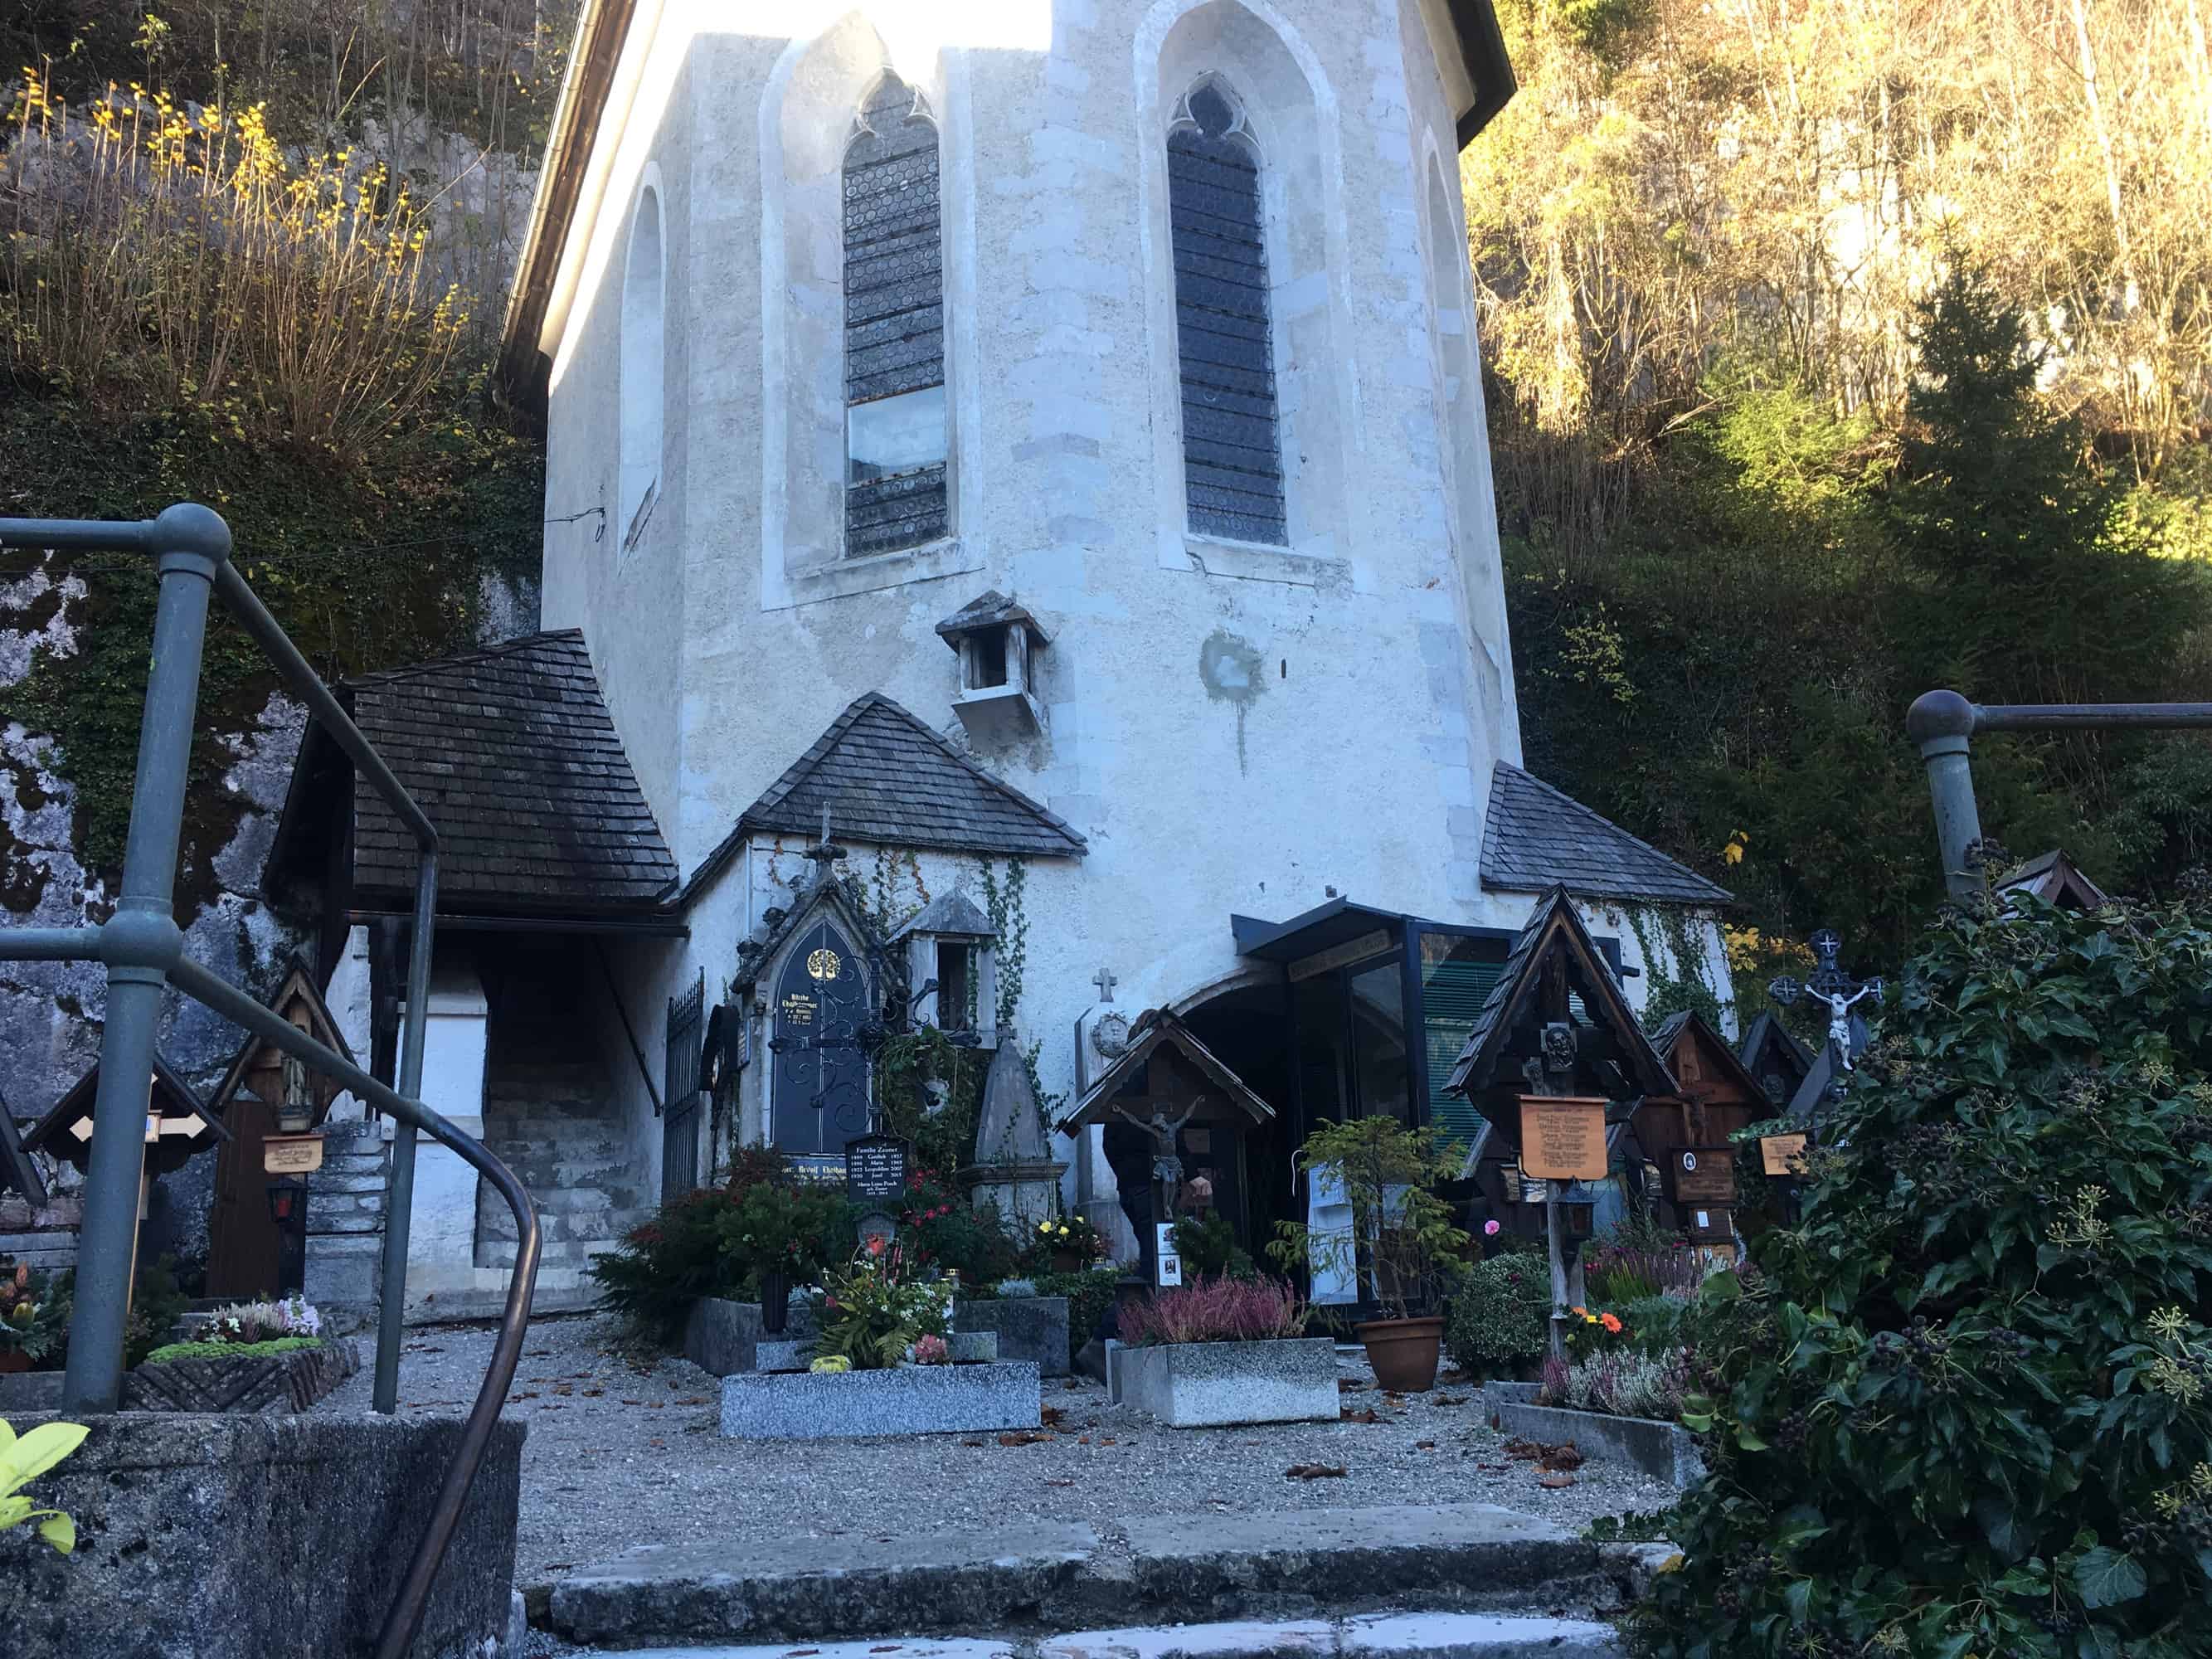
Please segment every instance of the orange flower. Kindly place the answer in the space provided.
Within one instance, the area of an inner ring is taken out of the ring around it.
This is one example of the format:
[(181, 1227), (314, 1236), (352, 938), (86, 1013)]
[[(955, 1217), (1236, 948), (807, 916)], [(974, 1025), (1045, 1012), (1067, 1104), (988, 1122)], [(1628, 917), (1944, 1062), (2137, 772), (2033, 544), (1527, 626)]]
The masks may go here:
[(1616, 1315), (1608, 1311), (1601, 1316), (1600, 1322), (1610, 1334), (1620, 1334), (1623, 1328), (1622, 1322)]
[(1586, 1318), (1589, 1316), (1587, 1309), (1581, 1305), (1576, 1305), (1571, 1308), (1572, 1312), (1577, 1315)]

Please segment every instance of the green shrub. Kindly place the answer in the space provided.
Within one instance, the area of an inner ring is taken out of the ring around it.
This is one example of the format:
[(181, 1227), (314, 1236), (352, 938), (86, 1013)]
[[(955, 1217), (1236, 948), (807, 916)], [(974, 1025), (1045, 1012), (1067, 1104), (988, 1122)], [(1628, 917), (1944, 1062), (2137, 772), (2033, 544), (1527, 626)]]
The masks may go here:
[(272, 1356), (325, 1346), (323, 1339), (308, 1337), (284, 1337), (248, 1343), (215, 1341), (188, 1341), (166, 1345), (149, 1352), (139, 1364), (161, 1364), (177, 1360)]
[(1685, 1346), (1693, 1346), (1693, 1326), (1690, 1316), (1691, 1303), (1685, 1297), (1655, 1294), (1624, 1304), (1618, 1310), (1626, 1325), (1629, 1346), (1635, 1352), (1654, 1358), (1676, 1352)]
[(2181, 1659), (2209, 1651), (2203, 1609), (2212, 1584), (2212, 1341), (2205, 1323), (2212, 1270), (2212, 908), (2196, 900), (2163, 908), (2069, 915), (2032, 902), (2010, 918), (1954, 910), (1929, 939), (1890, 1000), (1882, 1039), (1861, 1066), (1812, 1159), (1802, 1224), (1763, 1234), (1751, 1269), (1709, 1280), (1693, 1316), (1704, 1376), (1684, 1408), (1711, 1472), (1680, 1504), (1683, 1570), (1661, 1575), (1632, 1624), (1637, 1650), (1656, 1659), (1889, 1654), (1960, 1659)]
[(1472, 1376), (1513, 1376), (1537, 1363), (1547, 1348), (1550, 1298), (1547, 1265), (1523, 1252), (1495, 1256), (1474, 1267), (1447, 1307), (1444, 1344), (1452, 1364)]
[(900, 1217), (900, 1242), (919, 1266), (958, 1274), (963, 1286), (994, 1284), (1016, 1272), (1020, 1251), (994, 1205), (974, 1208), (938, 1173), (925, 1169), (910, 1176), (905, 1206)]
[(1173, 1223), (1172, 1237), (1187, 1279), (1228, 1278), (1248, 1281), (1259, 1276), (1251, 1255), (1237, 1244), (1232, 1226), (1218, 1211), (1209, 1210), (1201, 1216), (1184, 1216)]

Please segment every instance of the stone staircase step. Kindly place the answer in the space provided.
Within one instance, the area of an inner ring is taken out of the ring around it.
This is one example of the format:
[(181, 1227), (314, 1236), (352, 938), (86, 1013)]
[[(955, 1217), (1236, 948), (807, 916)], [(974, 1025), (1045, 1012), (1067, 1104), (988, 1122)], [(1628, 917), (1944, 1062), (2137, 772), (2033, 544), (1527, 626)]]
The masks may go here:
[[(1072, 1632), (1234, 1619), (1315, 1620), (1333, 1632), (1355, 1614), (1418, 1611), (1559, 1615), (1616, 1605), (1619, 1591), (1597, 1547), (1547, 1522), (1488, 1504), (1142, 1517), (1125, 1522), (1126, 1545), (1076, 1522), (798, 1540), (741, 1550), (724, 1545), (645, 1546), (555, 1582), (543, 1607), (549, 1627), (571, 1640), (628, 1648), (658, 1642), (884, 1640), (911, 1632)], [(1613, 1647), (1554, 1645), (1524, 1652), (1613, 1654)], [(1048, 1638), (1037, 1659), (1085, 1659), (1097, 1649), (1058, 1653)], [(1307, 1645), (1266, 1651), (1350, 1653), (1369, 1650)], [(1595, 1642), (1610, 1632), (1589, 1626), (1577, 1639)]]
[[(896, 1644), (896, 1659), (1612, 1659), (1626, 1651), (1614, 1631), (1601, 1623), (1552, 1618), (1452, 1613), (1406, 1613), (1327, 1620), (1139, 1627), (1042, 1637), (915, 1638)], [(647, 1649), (629, 1652), (626, 1659), (788, 1659), (788, 1645)], [(884, 1659), (884, 1644), (864, 1642), (822, 1644), (819, 1659)]]

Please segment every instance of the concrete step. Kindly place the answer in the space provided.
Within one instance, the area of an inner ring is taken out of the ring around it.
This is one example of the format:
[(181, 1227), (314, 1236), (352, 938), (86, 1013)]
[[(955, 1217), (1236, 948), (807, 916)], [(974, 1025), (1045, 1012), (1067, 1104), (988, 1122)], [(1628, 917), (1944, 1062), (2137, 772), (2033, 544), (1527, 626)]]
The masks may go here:
[[(1584, 1620), (1457, 1613), (1380, 1614), (1346, 1620), (1139, 1627), (1014, 1638), (968, 1638), (905, 1639), (892, 1645), (865, 1642), (824, 1644), (817, 1650), (823, 1659), (1613, 1659), (1626, 1650), (1608, 1626)], [(626, 1659), (788, 1659), (788, 1645), (653, 1648), (629, 1652)]]
[(1509, 1613), (1554, 1618), (1617, 1605), (1621, 1590), (1600, 1549), (1547, 1522), (1485, 1504), (1128, 1519), (1115, 1540), (1077, 1523), (808, 1540), (739, 1549), (724, 1545), (645, 1546), (556, 1581), (543, 1598), (540, 1621), (570, 1640), (624, 1647), (665, 1643), (886, 1638), (912, 1632), (1069, 1632), (1232, 1619), (1337, 1621), (1375, 1612)]

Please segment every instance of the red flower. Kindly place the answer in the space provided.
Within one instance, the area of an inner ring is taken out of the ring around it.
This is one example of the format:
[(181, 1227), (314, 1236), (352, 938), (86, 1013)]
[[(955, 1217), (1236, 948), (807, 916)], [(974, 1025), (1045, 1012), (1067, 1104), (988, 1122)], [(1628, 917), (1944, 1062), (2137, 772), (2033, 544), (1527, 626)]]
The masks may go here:
[(878, 1235), (872, 1235), (868, 1239), (866, 1244), (867, 1254), (872, 1258), (881, 1256), (884, 1248), (884, 1239)]

